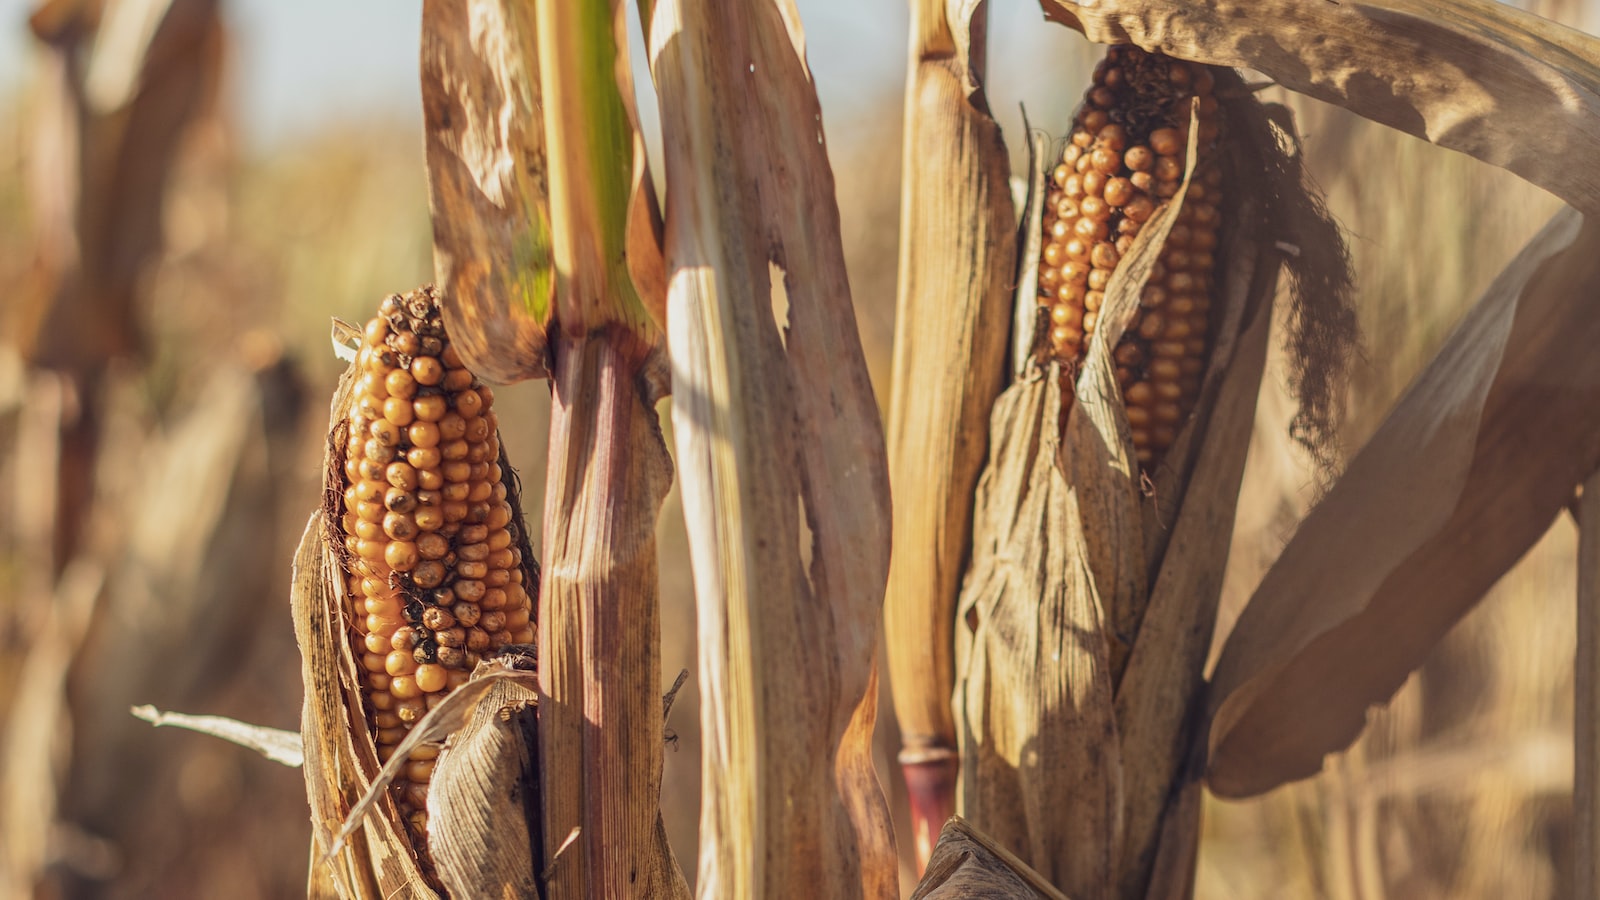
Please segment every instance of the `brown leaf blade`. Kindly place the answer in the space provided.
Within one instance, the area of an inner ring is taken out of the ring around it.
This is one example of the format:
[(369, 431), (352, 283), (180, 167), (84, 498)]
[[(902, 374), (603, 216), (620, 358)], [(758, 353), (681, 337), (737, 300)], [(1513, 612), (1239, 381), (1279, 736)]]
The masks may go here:
[[(661, 103), (670, 207), (667, 234), (669, 324), (674, 386), (674, 426), (698, 605), (705, 779), (698, 892), (702, 897), (790, 895), (801, 888), (818, 896), (887, 898), (898, 894), (892, 830), (869, 755), (876, 685), (874, 659), (888, 559), (887, 468), (881, 430), (854, 321), (817, 99), (801, 55), (799, 17), (788, 3), (661, 2), (653, 9), (649, 45)], [(786, 332), (772, 319), (772, 281), (779, 269), (790, 306)]]
[(1134, 44), (1181, 58), (1214, 65), (1255, 69), (1290, 89), (1346, 108), (1359, 115), (1509, 170), (1589, 213), (1600, 212), (1600, 171), (1571, 161), (1600, 158), (1600, 40), (1506, 4), (1475, 0), (1385, 0), (1357, 3), (1270, 0), (1250, 5), (1250, 16), (1240, 16), (1232, 5), (1171, 0), (1133, 0), (1109, 4), (1075, 0), (1041, 0), (1047, 16), (1079, 29), (1095, 42)]
[(1600, 280), (1600, 229), (1569, 208), (1557, 214), (1495, 281), (1321, 504), (1312, 512), (1261, 584), (1224, 647), (1214, 678), (1208, 785), (1223, 797), (1249, 796), (1318, 771), (1324, 754), (1347, 747), (1363, 727), (1367, 706), (1387, 700), (1445, 632), (1534, 541), (1570, 499), (1573, 487), (1600, 463), (1600, 424), (1592, 414), (1600, 397), (1600, 358), (1591, 351), (1600, 335), (1593, 299)]
[(900, 760), (909, 789), (918, 862), (925, 863), (943, 822), (953, 813), (956, 731), (950, 701), (954, 680), (954, 610), (971, 534), (973, 494), (987, 449), (986, 425), (991, 405), (1003, 386), (1015, 236), (1007, 150), (981, 93), (982, 63), (968, 58), (969, 32), (983, 31), (987, 8), (981, 3), (967, 10), (968, 19), (949, 22), (944, 2), (912, 2), (914, 47), (908, 74), (902, 184), (901, 242), (893, 360), (893, 385), (887, 429), (890, 475), (894, 491), (893, 547), (885, 605), (888, 670), (902, 742)]
[(543, 129), (540, 116), (539, 65), (532, 5), (508, 0), (425, 0), (423, 11), (421, 70), (426, 155), (434, 239), (434, 268), (448, 330), (468, 366), (485, 379), (505, 383), (546, 376), (546, 334), (553, 298), (552, 244)]

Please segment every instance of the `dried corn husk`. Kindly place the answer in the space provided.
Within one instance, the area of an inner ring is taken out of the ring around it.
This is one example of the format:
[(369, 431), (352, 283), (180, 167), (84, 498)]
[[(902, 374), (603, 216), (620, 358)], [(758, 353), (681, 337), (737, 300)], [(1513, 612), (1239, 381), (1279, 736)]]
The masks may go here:
[[(1074, 898), (1176, 896), (1188, 878), (1198, 833), (1198, 804), (1181, 801), (1205, 659), (1262, 369), (1281, 255), (1276, 242), (1325, 226), (1304, 194), (1289, 149), (1235, 75), (1218, 71), (1217, 92), (1227, 115), (1230, 172), (1213, 347), (1196, 412), (1148, 484), (1141, 484), (1110, 359), (1188, 187), (1146, 226), (1108, 285), (1101, 328), (1094, 335), (1064, 424), (1056, 370), (1032, 370), (998, 400), (992, 422), (992, 458), (980, 484), (972, 561), (958, 607), (956, 712), (962, 728), (961, 812)], [(1194, 170), (1194, 144), (1185, 172)]]
[(903, 161), (902, 232), (893, 360), (893, 389), (886, 429), (894, 497), (893, 547), (885, 606), (888, 670), (902, 742), (900, 763), (907, 782), (918, 863), (925, 863), (941, 825), (954, 810), (956, 728), (948, 701), (954, 680), (953, 611), (968, 553), (975, 486), (988, 445), (984, 423), (1004, 381), (1009, 291), (1015, 267), (1013, 206), (1006, 149), (981, 92), (986, 5), (913, 1)]
[[(302, 725), (307, 791), (312, 813), (313, 839), (309, 894), (314, 897), (373, 898), (440, 896), (440, 884), (457, 886), (457, 896), (537, 897), (538, 811), (521, 799), (537, 792), (537, 780), (527, 761), (536, 758), (531, 729), (484, 727), (482, 717), (533, 706), (535, 694), (527, 684), (506, 686), (492, 683), (498, 666), (483, 666), (466, 685), (422, 721), (388, 764), (391, 774), (423, 735), (439, 741), (472, 722), (439, 756), (429, 801), (431, 835), (450, 830), (432, 872), (426, 870), (388, 793), (364, 711), (347, 616), (346, 582), (339, 561), (342, 548), (325, 509), (312, 515), (295, 557), (291, 599), (306, 694)], [(343, 375), (331, 406), (330, 435), (325, 461), (324, 494), (333, 503), (343, 492), (344, 421), (354, 380), (354, 366)], [(512, 500), (514, 520), (519, 526), (527, 583), (537, 584), (538, 576), (518, 505)], [(502, 456), (509, 497), (515, 497), (515, 478)], [(505, 779), (484, 777), (493, 771), (505, 774)]]

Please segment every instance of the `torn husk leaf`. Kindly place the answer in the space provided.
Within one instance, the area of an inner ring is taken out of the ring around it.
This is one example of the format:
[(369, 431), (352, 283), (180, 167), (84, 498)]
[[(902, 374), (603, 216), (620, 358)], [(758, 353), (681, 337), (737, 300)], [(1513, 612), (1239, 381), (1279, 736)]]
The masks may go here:
[[(507, 796), (532, 789), (532, 784), (472, 782), (458, 786), (449, 773), (454, 766), (482, 764), (469, 745), (444, 750), (434, 769), (450, 787), (429, 791), (430, 812), (436, 804), (445, 815), (430, 819), (430, 833), (451, 822), (451, 844), (482, 848), (459, 869), (436, 858), (433, 871), (423, 862), (390, 792), (383, 787), (419, 743), (443, 741), (472, 718), (475, 708), (499, 701), (484, 698), (501, 678), (532, 678), (486, 665), (455, 694), (447, 695), (419, 726), (391, 757), (386, 771), (380, 764), (364, 700), (351, 635), (356, 632), (342, 562), (348, 555), (337, 519), (346, 488), (344, 451), (357, 372), (354, 364), (343, 374), (332, 402), (325, 463), (323, 508), (312, 516), (296, 554), (291, 597), (306, 694), (301, 733), (313, 829), (310, 895), (345, 898), (437, 897), (442, 883), (475, 886), (469, 896), (485, 895), (531, 897), (536, 857), (525, 849), (532, 838), (517, 842), (502, 834), (471, 834), (475, 819), (461, 810), (496, 807)], [(521, 552), (524, 582), (536, 586), (538, 575), (516, 500), (515, 476), (501, 455), (503, 478)], [(533, 758), (532, 746), (501, 742), (512, 759)], [(498, 816), (492, 829), (513, 835), (518, 827)], [(521, 834), (537, 836), (537, 822), (526, 821)], [(347, 841), (340, 838), (347, 820), (352, 825)], [(467, 790), (475, 784), (489, 793)]]
[(949, 705), (954, 678), (953, 613), (968, 552), (975, 485), (986, 453), (988, 413), (1004, 382), (1009, 288), (1014, 272), (1014, 218), (1007, 151), (981, 91), (985, 4), (958, 7), (936, 0), (911, 3), (913, 41), (905, 108), (900, 255), (893, 360), (893, 386), (886, 429), (894, 498), (892, 555), (884, 610), (888, 671), (902, 743), (900, 762), (908, 789), (917, 859), (925, 864), (939, 828), (954, 810), (956, 728)]
[(1066, 896), (1002, 846), (960, 817), (953, 817), (944, 823), (922, 879), (911, 896), (911, 900), (1054, 900), (1069, 900)]
[(1187, 778), (1192, 726), (1254, 410), (1280, 263), (1274, 244), (1314, 202), (1300, 200), (1299, 170), (1263, 111), (1231, 72), (1217, 71), (1215, 90), (1227, 121), (1224, 223), (1208, 359), (1195, 411), (1146, 483), (1142, 482), (1110, 353), (1132, 313), (1195, 170), (1192, 142), (1183, 188), (1143, 229), (1106, 286), (1102, 323), (1093, 336), (1063, 424), (1056, 373), (1035, 368), (1002, 396), (994, 411), (991, 460), (980, 485), (973, 558), (958, 610), (956, 710), (963, 724), (961, 812), (1076, 899), (1144, 896), (1160, 853), (1162, 880), (1149, 889), (1167, 891), (1194, 859), (1187, 849), (1198, 836), (1198, 804), (1171, 802)]

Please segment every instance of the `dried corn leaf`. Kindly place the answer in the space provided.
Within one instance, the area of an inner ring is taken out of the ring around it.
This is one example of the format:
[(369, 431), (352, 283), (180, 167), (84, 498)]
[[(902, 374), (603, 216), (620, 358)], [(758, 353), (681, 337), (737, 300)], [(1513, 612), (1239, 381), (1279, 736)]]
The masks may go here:
[(1214, 792), (1231, 797), (1252, 795), (1319, 770), (1324, 754), (1347, 747), (1363, 727), (1368, 706), (1387, 700), (1445, 633), (1543, 532), (1571, 498), (1573, 487), (1600, 464), (1600, 356), (1593, 352), (1600, 335), (1594, 300), (1600, 280), (1600, 227), (1570, 208), (1558, 213), (1493, 283), (1429, 367), (1422, 373), (1325, 499), (1312, 511), (1261, 584), (1224, 647), (1214, 678), (1208, 782)]
[(1367, 118), (1512, 171), (1583, 210), (1600, 213), (1600, 170), (1574, 161), (1600, 158), (1600, 40), (1512, 6), (1487, 0), (1383, 0), (1355, 3), (1266, 0), (1251, 5), (1248, 17), (1228, 4), (1197, 4), (1180, 0), (1120, 0), (1114, 3), (1041, 0), (1046, 15), (1080, 30), (1097, 43), (1131, 43), (1197, 62), (1258, 70), (1289, 89), (1338, 105)]
[(1009, 388), (994, 405), (991, 459), (978, 488), (973, 558), (958, 606), (956, 715), (962, 724), (960, 812), (1073, 897), (1097, 898), (1113, 880), (1121, 826), (1123, 768), (1115, 722), (1107, 621), (1091, 568), (1084, 526), (1095, 510), (1080, 510), (1079, 497), (1055, 462), (1062, 450), (1059, 424), (1062, 396), (1055, 367)]
[(275, 762), (298, 769), (304, 762), (303, 746), (299, 733), (241, 722), (227, 717), (163, 712), (151, 705), (142, 705), (131, 708), (132, 714), (156, 727), (176, 727), (214, 736), (258, 752)]
[[(452, 898), (540, 898), (535, 868), (543, 845), (537, 828), (540, 821), (537, 764), (536, 685), (505, 677), (471, 702), (470, 718), (458, 728), (435, 768), (429, 791), (430, 853)], [(457, 692), (472, 688), (471, 682)]]
[(908, 784), (918, 861), (925, 862), (941, 825), (953, 811), (956, 731), (949, 702), (954, 680), (953, 612), (968, 552), (975, 485), (986, 454), (988, 413), (1003, 385), (1010, 285), (1014, 274), (1014, 216), (1006, 148), (982, 92), (986, 5), (919, 0), (911, 4), (913, 45), (909, 67), (903, 159), (900, 260), (893, 360), (893, 386), (887, 427), (891, 480), (894, 489), (893, 546), (885, 608), (889, 675), (903, 748), (900, 759)]
[[(675, 394), (673, 417), (698, 606), (704, 783), (699, 896), (897, 897), (897, 866), (887, 808), (871, 763), (877, 685), (874, 660), (888, 560), (888, 480), (882, 434), (850, 302), (820, 110), (803, 57), (803, 35), (795, 8), (787, 2), (662, 2), (656, 4), (649, 31), (652, 70), (660, 92), (668, 190), (669, 324)], [(771, 267), (781, 270), (788, 306), (787, 323), (774, 322)]]
[(539, 62), (532, 5), (510, 0), (426, 0), (423, 7), (421, 70), (425, 139), (434, 240), (434, 267), (447, 326), (467, 365), (482, 377), (504, 383), (546, 376), (546, 330), (553, 302), (552, 241), (539, 84)]
[(1065, 896), (1047, 881), (990, 838), (959, 817), (954, 817), (943, 825), (923, 878), (911, 896), (911, 900), (997, 900), (1068, 900)]

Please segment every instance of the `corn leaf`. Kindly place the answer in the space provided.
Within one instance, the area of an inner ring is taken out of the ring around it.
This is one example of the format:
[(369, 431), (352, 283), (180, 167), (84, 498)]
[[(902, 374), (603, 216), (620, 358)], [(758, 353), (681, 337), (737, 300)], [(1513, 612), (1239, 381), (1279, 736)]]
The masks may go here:
[[(642, 180), (642, 141), (631, 117), (631, 82), (628, 77), (625, 5), (618, 0), (604, 3), (542, 0), (536, 3), (542, 109), (546, 146), (558, 323), (573, 334), (615, 322), (644, 337), (656, 331), (635, 289), (627, 260), (634, 189)], [(635, 239), (635, 248), (649, 245)]]
[[(877, 688), (874, 656), (888, 564), (889, 498), (883, 439), (851, 306), (820, 110), (803, 55), (803, 35), (796, 11), (789, 3), (660, 0), (649, 27), (650, 62), (661, 100), (668, 196), (668, 315), (675, 393), (673, 421), (697, 599), (704, 780), (698, 889), (700, 897), (824, 896), (834, 898), (898, 896), (897, 869), (888, 811), (873, 769), (870, 745)], [(773, 296), (780, 280), (788, 302), (787, 322), (775, 322)]]
[(546, 333), (553, 301), (552, 238), (546, 170), (546, 148), (540, 113), (539, 60), (532, 6), (516, 0), (425, 0), (423, 11), (421, 74), (426, 156), (434, 237), (434, 266), (447, 328), (468, 366), (480, 376), (503, 384), (547, 375)]
[(939, 828), (953, 811), (956, 728), (949, 703), (954, 681), (953, 613), (971, 537), (973, 493), (986, 452), (988, 412), (1004, 383), (1010, 292), (1015, 263), (1015, 221), (1006, 148), (982, 92), (986, 5), (913, 0), (903, 161), (900, 259), (893, 360), (893, 385), (887, 429), (891, 479), (894, 487), (893, 552), (885, 607), (889, 675), (903, 746), (900, 759), (908, 784), (919, 865), (926, 862)]
[(1080, 30), (1097, 43), (1131, 43), (1195, 62), (1257, 70), (1290, 89), (1346, 108), (1364, 117), (1509, 170), (1589, 213), (1600, 212), (1600, 169), (1573, 161), (1600, 158), (1600, 40), (1511, 6), (1489, 0), (1379, 0), (1361, 3), (1272, 0), (1251, 4), (1248, 17), (1231, 4), (1182, 0), (1120, 0), (1114, 4), (1083, 0), (1041, 0), (1046, 15)]
[(1220, 796), (1245, 797), (1318, 772), (1325, 754), (1349, 746), (1364, 726), (1368, 706), (1388, 700), (1443, 635), (1536, 540), (1571, 499), (1573, 488), (1600, 464), (1600, 357), (1593, 352), (1600, 330), (1594, 299), (1600, 280), (1600, 227), (1569, 208), (1557, 214), (1500, 275), (1297, 533), (1265, 577), (1223, 648), (1214, 677), (1208, 784)]

